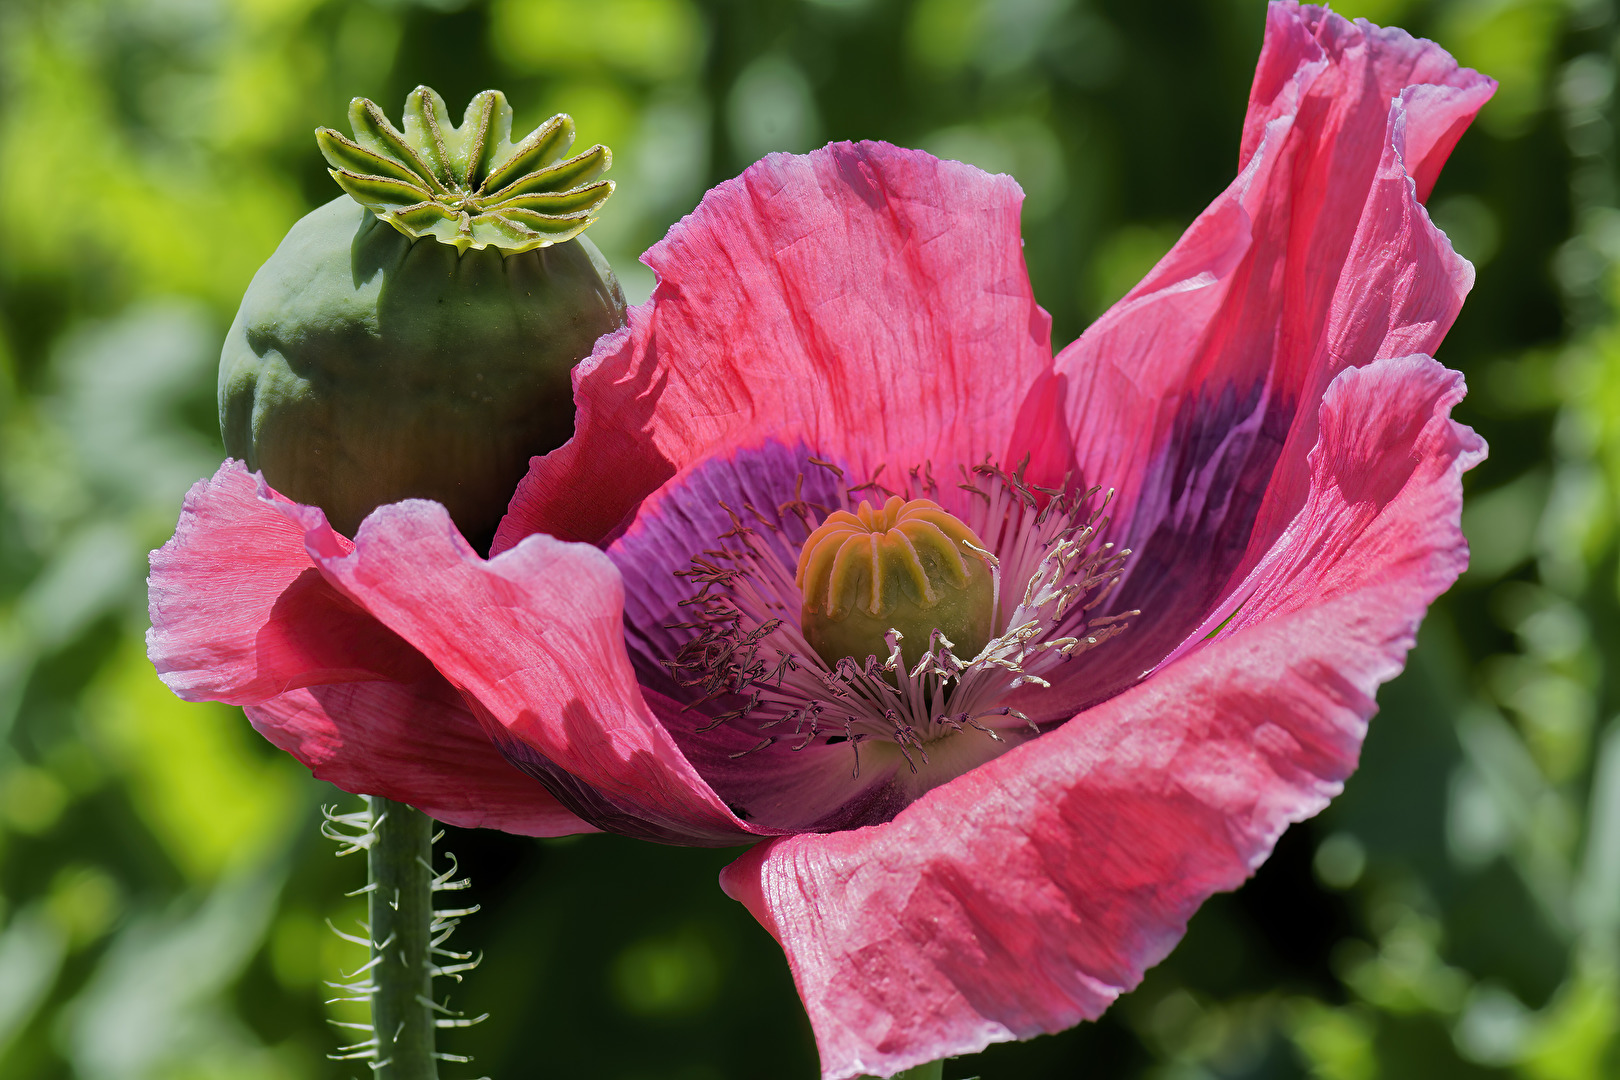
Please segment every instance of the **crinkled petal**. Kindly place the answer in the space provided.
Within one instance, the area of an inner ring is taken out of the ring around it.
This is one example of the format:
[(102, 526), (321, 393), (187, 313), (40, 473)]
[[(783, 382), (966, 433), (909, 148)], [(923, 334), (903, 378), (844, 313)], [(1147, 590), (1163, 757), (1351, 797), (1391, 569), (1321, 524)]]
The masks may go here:
[(1245, 623), (1139, 685), (920, 799), (887, 825), (823, 836), (799, 835), (760, 845), (724, 871), (721, 883), (782, 942), (815, 1028), (826, 1080), (894, 1071), (1005, 1040), (1060, 1030), (1099, 1014), (1170, 950), (1198, 905), (1214, 891), (1234, 888), (1262, 862), (1287, 824), (1318, 812), (1354, 768), (1377, 686), (1399, 673), (1426, 606), (1465, 568), (1467, 552), (1460, 530), (1461, 474), (1483, 455), (1482, 442), (1448, 415), (1463, 391), (1460, 378), (1425, 357), (1381, 361), (1341, 375), (1325, 394), (1307, 504), (1271, 553)]
[(1019, 223), (1022, 192), (1010, 178), (879, 143), (843, 143), (802, 156), (771, 155), (707, 194), (699, 207), (643, 257), (661, 278), (649, 302), (631, 311), (627, 329), (604, 339), (575, 372), (576, 436), (567, 446), (533, 463), (496, 537), (496, 553), (534, 532), (594, 542), (609, 534), (643, 498), (685, 466), (719, 447), (771, 438), (803, 442), (867, 470), (934, 462), (970, 462), (1006, 453), (1010, 429), (1029, 388), (1050, 368), (1050, 319), (1034, 302), (1023, 259)]
[(1383, 147), (1376, 143), (1391, 98), (1409, 87), (1429, 86), (1444, 99), (1453, 99), (1452, 91), (1464, 91), (1464, 100), (1421, 111), (1411, 131), (1408, 158), (1418, 200), (1426, 200), (1447, 158), (1477, 112), (1494, 91), (1495, 81), (1461, 66), (1436, 42), (1415, 38), (1398, 27), (1379, 27), (1362, 19), (1348, 20), (1323, 7), (1273, 0), (1269, 7), (1266, 33), (1252, 88), (1241, 142), (1240, 169), (1247, 165), (1265, 139), (1266, 127), (1278, 117), (1301, 115), (1325, 103), (1330, 113), (1309, 122), (1321, 122), (1328, 155), (1315, 168), (1325, 183), (1355, 187), (1354, 175), (1327, 176), (1336, 160), (1354, 169), (1380, 157)]
[[(150, 557), (148, 654), (166, 685), (185, 700), (216, 700), (237, 705), (256, 704), (298, 687), (379, 679), (413, 682), (431, 675), (431, 665), (415, 650), (323, 580), (305, 546), (304, 527), (286, 517), (282, 508), (292, 506), (238, 461), (227, 460), (211, 479), (200, 481), (187, 493), (174, 537)], [(341, 551), (349, 541), (332, 532), (329, 542)]]
[(1365, 589), (1371, 581), (1386, 587), (1417, 577), (1443, 556), (1444, 588), (1467, 566), (1466, 546), (1440, 547), (1434, 537), (1460, 520), (1461, 502), (1448, 496), (1431, 507), (1413, 507), (1410, 492), (1445, 488), (1453, 474), (1473, 467), (1486, 456), (1484, 443), (1470, 429), (1438, 419), (1465, 396), (1462, 376), (1423, 356), (1409, 356), (1342, 371), (1332, 384), (1321, 411), (1318, 443), (1309, 456), (1310, 476), (1304, 506), (1252, 573), (1244, 591), (1247, 600), (1216, 637), (1221, 641), (1317, 602)]
[(1088, 670), (1090, 701), (1137, 681), (1198, 629), (1216, 626), (1242, 598), (1232, 593), (1301, 507), (1321, 392), (1339, 371), (1380, 358), (1435, 351), (1473, 282), (1473, 268), (1454, 252), (1419, 204), (1460, 133), (1494, 90), (1494, 81), (1458, 65), (1435, 44), (1313, 8), (1274, 2), (1246, 121), (1241, 173), (1149, 275), (1056, 360), (1067, 387), (1066, 413), (1081, 476), (1116, 489), (1114, 540), (1134, 551), (1113, 603), (1146, 614)]
[(409, 804), (443, 822), (466, 828), (491, 828), (522, 835), (549, 837), (597, 831), (562, 806), (541, 784), (509, 763), (495, 748), (457, 691), (441, 678), (434, 677), (422, 683), (368, 682), (313, 686), (294, 690), (245, 709), (253, 726), (271, 742), (299, 759), (316, 776), (350, 792), (381, 796)]
[(634, 677), (624, 640), (622, 582), (612, 563), (596, 548), (536, 534), (488, 562), (471, 549), (438, 503), (414, 500), (378, 508), (360, 526), (352, 552), (334, 551), (316, 556), (328, 579), (421, 652), (458, 688), (509, 759), (537, 777), (571, 810), (596, 826), (668, 842), (723, 845), (741, 843), (760, 833), (739, 820), (693, 768), (651, 711)]
[(329, 528), (319, 511), (285, 500), (239, 462), (227, 461), (210, 480), (200, 481), (187, 495), (174, 538), (151, 557), (149, 654), (165, 682), (182, 698), (244, 705), (259, 731), (326, 779), (347, 790), (404, 801), (455, 825), (483, 825), (536, 836), (589, 831), (539, 784), (510, 765), (480, 729), (478, 722), (424, 656), (328, 582), (310, 554), (310, 544), (331, 555), (346, 553), (352, 544)]

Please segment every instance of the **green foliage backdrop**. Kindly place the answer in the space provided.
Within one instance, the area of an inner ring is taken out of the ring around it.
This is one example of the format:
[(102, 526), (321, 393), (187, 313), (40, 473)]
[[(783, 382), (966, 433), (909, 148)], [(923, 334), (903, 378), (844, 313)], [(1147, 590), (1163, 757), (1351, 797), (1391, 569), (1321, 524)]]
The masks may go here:
[[(1065, 343), (1136, 280), (1230, 177), (1264, 6), (1251, 0), (0, 0), (0, 920), (0, 1076), (98, 1080), (298, 1080), (355, 1075), (324, 1055), (337, 1044), (323, 982), (360, 961), (323, 923), (352, 920), (363, 869), (316, 834), (320, 803), (353, 804), (262, 744), (235, 709), (175, 701), (144, 662), (144, 554), (171, 531), (182, 492), (222, 456), (213, 417), (213, 371), (223, 333), (249, 277), (296, 217), (336, 194), (311, 137), (361, 94), (394, 111), (419, 81), (439, 88), (454, 108), (489, 85), (506, 90), (525, 129), (557, 109), (574, 113), (584, 139), (612, 145), (619, 189), (593, 233), (639, 302), (653, 281), (634, 258), (715, 183), (770, 149), (803, 150), (829, 139), (882, 138), (1013, 174), (1028, 192), (1024, 228), (1035, 287)], [(1430, 201), (1435, 218), (1480, 270), (1476, 290), (1441, 354), (1474, 388), (1460, 415), (1490, 439), (1493, 457), (1468, 479), (1473, 569), (1431, 615), (1406, 674), (1384, 691), (1360, 772), (1322, 818), (1294, 829), (1251, 884), (1206, 906), (1180, 949), (1098, 1024), (946, 1065), (948, 1078), (1471, 1077), (1579, 1080), (1620, 1077), (1620, 706), (1607, 660), (1620, 657), (1620, 321), (1620, 224), (1614, 143), (1616, 26), (1611, 0), (1351, 0), (1344, 13), (1407, 25), (1502, 82)], [(726, 856), (597, 837), (545, 843), (450, 830), (482, 908), (457, 938), (487, 955), (455, 1003), (491, 1019), (444, 1042), (478, 1060), (444, 1076), (707, 1080), (814, 1077), (814, 1049), (779, 952), (713, 881)]]

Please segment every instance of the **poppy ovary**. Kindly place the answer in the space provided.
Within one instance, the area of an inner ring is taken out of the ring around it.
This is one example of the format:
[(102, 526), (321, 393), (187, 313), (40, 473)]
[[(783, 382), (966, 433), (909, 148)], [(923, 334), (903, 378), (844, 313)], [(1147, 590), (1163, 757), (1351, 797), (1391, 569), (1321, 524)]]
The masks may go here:
[(995, 575), (982, 553), (986, 546), (967, 525), (931, 500), (890, 497), (880, 510), (863, 500), (855, 512), (834, 511), (805, 539), (794, 578), (802, 593), (801, 631), (806, 641), (830, 668), (847, 656), (859, 663), (872, 655), (884, 661), (891, 651), (885, 636), (892, 630), (899, 632), (903, 660), (909, 669), (930, 649), (934, 630), (940, 631), (960, 658), (975, 657), (994, 636), (997, 600)]

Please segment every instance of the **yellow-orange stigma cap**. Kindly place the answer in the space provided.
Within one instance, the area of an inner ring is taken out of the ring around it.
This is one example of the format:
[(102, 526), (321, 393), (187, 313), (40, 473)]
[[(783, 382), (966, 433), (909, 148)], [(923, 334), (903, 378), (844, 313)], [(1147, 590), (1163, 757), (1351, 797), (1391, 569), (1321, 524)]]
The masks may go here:
[(863, 500), (855, 512), (835, 511), (807, 537), (799, 558), (795, 580), (804, 598), (800, 626), (807, 641), (830, 667), (846, 656), (861, 662), (869, 655), (887, 659), (886, 633), (892, 629), (902, 633), (902, 654), (908, 667), (920, 660), (934, 629), (942, 631), (959, 659), (975, 657), (994, 634), (994, 578), (984, 558), (972, 549), (986, 546), (967, 525), (931, 500), (890, 497), (880, 510)]

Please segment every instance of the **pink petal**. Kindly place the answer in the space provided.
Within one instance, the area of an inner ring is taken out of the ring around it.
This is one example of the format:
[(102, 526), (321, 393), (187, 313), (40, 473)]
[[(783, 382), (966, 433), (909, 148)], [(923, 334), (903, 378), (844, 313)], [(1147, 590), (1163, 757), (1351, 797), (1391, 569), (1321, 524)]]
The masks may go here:
[(741, 822), (700, 777), (653, 714), (635, 680), (624, 642), (622, 580), (608, 558), (595, 548), (536, 535), (487, 562), (467, 545), (440, 504), (414, 500), (378, 508), (360, 527), (352, 553), (335, 552), (318, 557), (327, 578), (429, 658), (463, 695), (509, 759), (538, 777), (572, 810), (597, 826), (677, 843), (734, 845), (760, 833)]
[[(1302, 401), (1314, 401), (1341, 370), (1377, 358), (1431, 353), (1438, 347), (1473, 283), (1473, 267), (1457, 255), (1414, 197), (1411, 170), (1406, 163), (1414, 119), (1433, 123), (1437, 98), (1443, 102), (1454, 93), (1445, 87), (1417, 86), (1402, 91), (1389, 111), (1383, 153), (1332, 299), (1316, 360), (1302, 384)], [(1317, 444), (1317, 411), (1303, 407), (1297, 411), (1249, 548), (1255, 556), (1266, 549), (1304, 501), (1308, 488), (1307, 452)]]
[[(1431, 86), (1444, 94), (1445, 88), (1464, 90), (1473, 101), (1472, 108), (1443, 107), (1425, 111), (1411, 134), (1409, 161), (1418, 200), (1426, 200), (1443, 165), (1477, 111), (1494, 91), (1496, 81), (1461, 67), (1439, 44), (1414, 38), (1398, 27), (1378, 27), (1360, 18), (1351, 22), (1323, 7), (1275, 1), (1270, 5), (1265, 37), (1254, 80), (1241, 143), (1240, 168), (1246, 167), (1264, 140), (1266, 127), (1273, 120), (1306, 112), (1300, 101), (1333, 99), (1330, 108), (1340, 115), (1324, 119), (1332, 137), (1349, 144), (1345, 155), (1378, 155), (1383, 148), (1364, 144), (1377, 136), (1390, 98), (1408, 87)], [(1309, 69), (1310, 84), (1299, 81), (1304, 69)]]
[(245, 709), (251, 722), (269, 741), (298, 758), (318, 777), (352, 793), (378, 795), (412, 805), (438, 820), (464, 828), (491, 828), (522, 835), (550, 837), (597, 831), (562, 806), (539, 782), (515, 768), (497, 751), (455, 689), (437, 676), (421, 683), (369, 682), (316, 686), (294, 690)]
[[(1469, 428), (1440, 420), (1466, 394), (1461, 376), (1422, 356), (1408, 356), (1345, 370), (1332, 383), (1320, 412), (1320, 439), (1309, 457), (1310, 477), (1304, 506), (1255, 568), (1244, 590), (1247, 599), (1218, 637), (1224, 639), (1314, 604), (1354, 593), (1382, 590), (1393, 605), (1407, 580), (1426, 576), (1444, 581), (1423, 603), (1437, 597), (1467, 565), (1467, 546), (1439, 542), (1457, 533), (1461, 499), (1446, 498), (1433, 507), (1414, 507), (1410, 492), (1446, 486), (1454, 474), (1471, 468), (1485, 457), (1485, 444)], [(1365, 468), (1369, 461), (1381, 462), (1376, 470)], [(1337, 489), (1324, 489), (1329, 479)]]
[[(239, 461), (226, 461), (210, 480), (199, 481), (186, 496), (174, 537), (150, 557), (148, 654), (166, 685), (185, 700), (216, 700), (238, 705), (257, 704), (298, 687), (381, 679), (414, 682), (432, 675), (431, 665), (415, 650), (323, 580), (305, 546), (305, 528), (285, 515), (296, 506), (278, 495)], [(328, 528), (326, 543), (339, 552), (353, 545)]]
[(728, 722), (701, 732), (709, 718), (705, 713), (686, 709), (649, 691), (643, 691), (665, 727), (688, 760), (723, 799), (760, 832), (830, 831), (891, 819), (911, 798), (896, 781), (897, 764), (878, 768), (868, 753), (857, 777), (854, 767), (857, 759), (850, 745), (783, 735), (763, 747), (760, 731)]
[(570, 444), (533, 463), (494, 542), (498, 553), (534, 531), (594, 542), (609, 534), (643, 498), (688, 463), (722, 446), (754, 443), (768, 435), (790, 444), (797, 439), (866, 470), (934, 462), (970, 462), (1006, 453), (1009, 430), (1030, 385), (1050, 367), (1049, 317), (1034, 302), (1024, 265), (1019, 228), (1020, 189), (1010, 178), (879, 143), (845, 143), (801, 156), (771, 155), (707, 194), (698, 208), (643, 257), (661, 279), (649, 303), (631, 311), (628, 329), (604, 339), (575, 372), (576, 436)]
[(781, 941), (812, 1019), (827, 1080), (868, 1072), (880, 1075), (999, 1041), (1056, 1031), (1097, 1015), (1171, 949), (1197, 906), (1214, 891), (1234, 888), (1262, 862), (1287, 824), (1318, 812), (1353, 770), (1377, 686), (1399, 672), (1426, 606), (1457, 577), (1468, 557), (1460, 530), (1461, 474), (1483, 455), (1481, 440), (1447, 417), (1463, 391), (1460, 378), (1425, 357), (1383, 360), (1339, 377), (1325, 395), (1307, 505), (1271, 554), (1240, 631), (1227, 633), (1146, 682), (918, 800), (889, 824), (845, 833), (785, 837), (757, 847), (724, 871), (721, 883)]
[(1339, 371), (1383, 357), (1434, 352), (1473, 282), (1472, 267), (1455, 254), (1418, 203), (1464, 127), (1494, 91), (1494, 81), (1457, 66), (1437, 45), (1312, 8), (1274, 2), (1246, 123), (1240, 175), (1144, 280), (1055, 361), (1068, 386), (1067, 417), (1082, 476), (1116, 488), (1114, 539), (1135, 552), (1115, 600), (1118, 609), (1143, 609), (1144, 617), (1087, 671), (1093, 700), (1139, 679), (1180, 644), (1220, 623), (1242, 598), (1233, 592), (1302, 505), (1320, 392)]
[(327, 526), (321, 511), (291, 503), (236, 461), (226, 461), (211, 480), (200, 481), (187, 495), (174, 538), (151, 557), (149, 654), (166, 684), (186, 700), (215, 700), (246, 706), (249, 718), (271, 742), (293, 754), (319, 777), (355, 793), (381, 795), (411, 804), (450, 824), (487, 826), (530, 835), (559, 835), (592, 830), (502, 757), (459, 697), (422, 655), (329, 583), (311, 558), (310, 547), (339, 557), (354, 546)]

